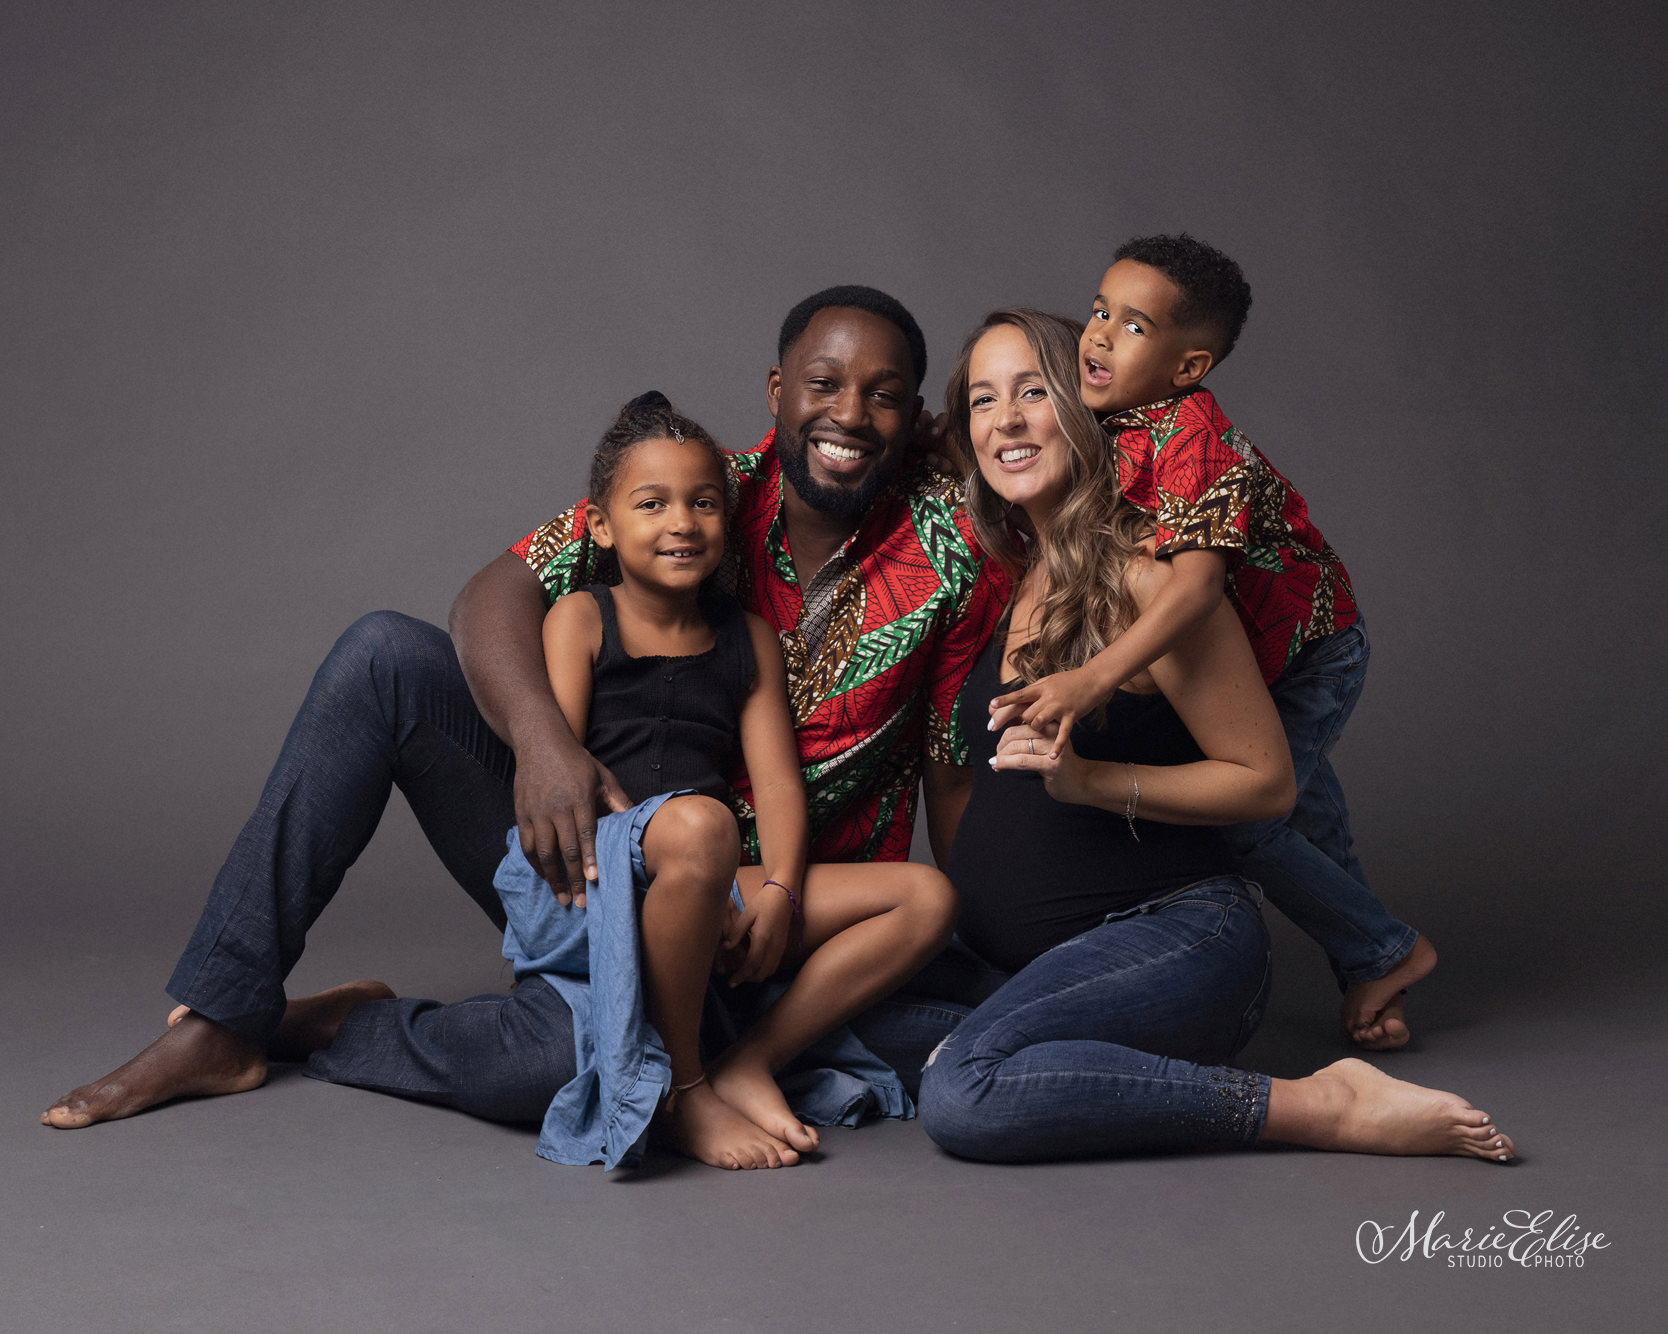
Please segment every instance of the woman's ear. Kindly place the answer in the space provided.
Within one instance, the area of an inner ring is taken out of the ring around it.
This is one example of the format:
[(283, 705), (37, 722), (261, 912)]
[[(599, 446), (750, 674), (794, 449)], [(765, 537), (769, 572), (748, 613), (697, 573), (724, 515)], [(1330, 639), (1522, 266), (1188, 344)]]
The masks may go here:
[(1183, 352), (1173, 376), (1172, 384), (1175, 389), (1190, 389), (1201, 381), (1214, 363), (1214, 355), (1208, 349), (1198, 348)]
[(586, 522), (588, 534), (596, 544), (604, 549), (611, 549), (613, 544), (606, 511), (601, 505), (594, 501), (588, 501), (586, 507)]

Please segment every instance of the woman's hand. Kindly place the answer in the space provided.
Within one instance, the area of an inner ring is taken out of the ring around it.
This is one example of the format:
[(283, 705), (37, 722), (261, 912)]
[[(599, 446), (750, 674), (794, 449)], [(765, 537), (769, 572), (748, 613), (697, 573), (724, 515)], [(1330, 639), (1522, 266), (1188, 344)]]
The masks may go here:
[(730, 985), (734, 987), (744, 982), (760, 982), (772, 976), (780, 966), (788, 945), (793, 917), (793, 902), (781, 886), (766, 882), (755, 894), (753, 902), (744, 904), (744, 910), (730, 918), (721, 941), (720, 956), (736, 961), (730, 971)]
[[(1052, 674), (992, 700), (989, 707), (993, 720), (1005, 710), (1018, 705), (1023, 721), (1034, 728), (1053, 727), (1052, 736), (1068, 738), (1073, 724), (1107, 702), (1115, 687), (1107, 686), (1090, 663), (1081, 668)], [(1051, 754), (1059, 755), (1058, 742), (1050, 746)]]
[(1017, 722), (1004, 731), (990, 765), (998, 771), (1016, 771), (1037, 773), (1042, 777), (1049, 795), (1056, 800), (1070, 804), (1091, 804), (1088, 783), (1091, 762), (1076, 755), (1068, 735), (1057, 735), (1053, 727), (1038, 728)]

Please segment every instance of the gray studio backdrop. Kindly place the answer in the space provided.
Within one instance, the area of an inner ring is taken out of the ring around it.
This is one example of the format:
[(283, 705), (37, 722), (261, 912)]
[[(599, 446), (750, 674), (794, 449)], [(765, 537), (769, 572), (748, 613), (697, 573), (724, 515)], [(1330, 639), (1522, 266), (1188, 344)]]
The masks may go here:
[[(489, 0), (468, 5), (8, 3), (3, 16), (3, 612), (8, 754), (0, 785), (8, 951), (111, 950), (181, 941), (321, 655), (355, 615), (386, 605), (438, 620), (471, 571), (579, 494), (589, 448), (621, 400), (656, 386), (734, 447), (758, 438), (776, 325), (792, 301), (830, 282), (871, 282), (903, 298), (928, 331), (933, 406), (961, 335), (992, 305), (1021, 302), (1082, 313), (1115, 243), (1135, 232), (1190, 229), (1241, 259), (1256, 293), (1242, 347), (1211, 381), (1228, 412), (1298, 485), (1355, 578), (1377, 648), (1368, 692), (1339, 756), (1369, 870), (1387, 899), (1451, 950), (1453, 985), (1564, 985), (1638, 965), (1663, 913), (1653, 839), (1664, 792), (1661, 727), (1663, 127), (1658, 100), (1664, 25), (1644, 6), (895, 4), (560, 7)], [(492, 956), (494, 941), (397, 811), (364, 891), (336, 917), (389, 951), (438, 939)]]

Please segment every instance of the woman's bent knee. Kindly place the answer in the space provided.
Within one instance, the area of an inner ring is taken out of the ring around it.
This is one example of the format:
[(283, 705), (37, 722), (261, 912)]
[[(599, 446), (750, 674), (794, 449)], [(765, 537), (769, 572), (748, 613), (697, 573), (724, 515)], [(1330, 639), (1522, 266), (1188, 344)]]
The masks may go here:
[(1001, 1161), (1010, 1155), (1011, 1136), (1004, 1134), (981, 1105), (982, 1081), (966, 1061), (957, 1057), (955, 1033), (932, 1053), (923, 1072), (917, 1107), (923, 1128), (937, 1146), (958, 1157), (986, 1161)]

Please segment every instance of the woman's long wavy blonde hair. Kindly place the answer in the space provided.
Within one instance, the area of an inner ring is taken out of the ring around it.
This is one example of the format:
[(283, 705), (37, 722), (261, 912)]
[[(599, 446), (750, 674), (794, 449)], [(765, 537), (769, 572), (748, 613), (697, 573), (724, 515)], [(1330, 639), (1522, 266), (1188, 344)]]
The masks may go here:
[[(1077, 363), (1080, 322), (1031, 308), (1005, 308), (992, 311), (964, 342), (946, 388), (947, 440), (966, 476), (965, 506), (980, 544), (1010, 576), (1016, 589), (1033, 562), (1040, 562), (1048, 589), (1040, 604), (1039, 633), (1014, 653), (1014, 668), (1027, 684), (1055, 672), (1079, 668), (1113, 641), (1134, 619), (1138, 611), (1125, 586), (1124, 571), (1153, 530), (1152, 517), (1124, 499), (1119, 487), (1116, 449), (1079, 397)], [(1023, 512), (998, 496), (983, 478), (971, 445), (969, 389), (971, 356), (987, 331), (1005, 324), (1021, 330), (1036, 358), (1053, 410), (1070, 450), (1070, 486), (1067, 494), (1028, 547), (1024, 536), (1030, 526)]]

